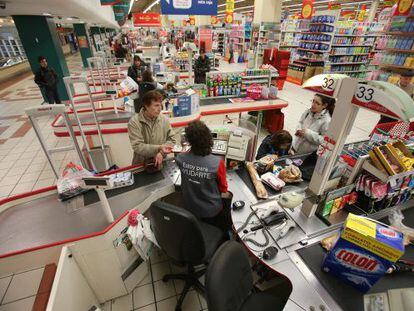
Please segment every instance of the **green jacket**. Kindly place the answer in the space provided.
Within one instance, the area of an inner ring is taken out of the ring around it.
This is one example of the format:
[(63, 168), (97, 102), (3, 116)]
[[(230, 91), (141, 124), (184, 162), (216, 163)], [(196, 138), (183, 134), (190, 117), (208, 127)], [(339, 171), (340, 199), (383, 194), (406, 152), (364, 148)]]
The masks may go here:
[(133, 165), (141, 163), (148, 159), (154, 158), (154, 157), (160, 150), (160, 146), (168, 142), (176, 144), (175, 134), (168, 120), (165, 116), (161, 115), (152, 121), (145, 118), (142, 110), (130, 119), (128, 126), (128, 131), (129, 137), (134, 154), (132, 163)]

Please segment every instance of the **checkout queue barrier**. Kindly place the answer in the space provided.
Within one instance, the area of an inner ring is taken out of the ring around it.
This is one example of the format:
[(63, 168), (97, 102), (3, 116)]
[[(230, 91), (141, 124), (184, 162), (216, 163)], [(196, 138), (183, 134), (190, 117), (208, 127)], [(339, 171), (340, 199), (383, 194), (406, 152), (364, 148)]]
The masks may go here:
[[(201, 105), (198, 113), (183, 117), (176, 117), (170, 118), (171, 125), (178, 134), (180, 128), (185, 127), (189, 122), (202, 119), (208, 125), (221, 123), (226, 124), (229, 120), (238, 120), (243, 112), (256, 111), (280, 110), (288, 106), (288, 102), (279, 99), (273, 100), (261, 100), (252, 102), (234, 103), (229, 102), (227, 98), (222, 100), (226, 103), (207, 105)], [(133, 155), (128, 135), (128, 122), (133, 114), (119, 109), (117, 115), (112, 108), (107, 107), (96, 109), (100, 127), (106, 143), (111, 149), (113, 163), (121, 167), (130, 166)], [(96, 127), (94, 123), (92, 110), (83, 110), (78, 113), (80, 117), (84, 131), (89, 143), (89, 149), (99, 145)], [(59, 116), (55, 118), (52, 124), (55, 136), (60, 137), (68, 137), (69, 134), (63, 122), (63, 118)], [(79, 138), (80, 132), (75, 122), (73, 125), (75, 135)], [(70, 119), (75, 118), (70, 111), (68, 114)], [(238, 125), (238, 121), (233, 122)]]

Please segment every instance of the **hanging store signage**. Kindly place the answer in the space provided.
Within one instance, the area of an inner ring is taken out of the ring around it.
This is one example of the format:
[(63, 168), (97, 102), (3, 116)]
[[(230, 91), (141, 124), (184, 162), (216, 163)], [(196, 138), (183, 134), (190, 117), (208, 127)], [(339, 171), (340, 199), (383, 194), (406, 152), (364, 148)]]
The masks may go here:
[(161, 0), (161, 10), (162, 14), (169, 15), (217, 15), (217, 10), (218, 0)]
[(115, 19), (116, 21), (120, 21), (125, 20), (128, 14), (129, 8), (129, 1), (123, 1), (119, 4), (117, 4), (113, 6), (114, 13)]
[(189, 22), (190, 26), (194, 26), (195, 24), (195, 16), (190, 16), (189, 18)]
[(79, 48), (89, 48), (88, 40), (86, 36), (79, 36), (77, 37), (78, 39), (78, 44)]
[(413, 0), (399, 0), (397, 6), (397, 7), (394, 13), (394, 16), (408, 16), (411, 10), (411, 8), (413, 4)]
[(211, 20), (210, 18), (211, 25), (215, 25), (218, 23), (218, 19), (217, 16), (211, 16)]
[(161, 26), (161, 17), (159, 13), (134, 13), (133, 16), (133, 20), (134, 26), (153, 26), (157, 27)]
[(342, 10), (341, 13), (341, 17), (345, 18), (346, 19), (350, 19), (352, 20), (356, 18), (356, 11), (350, 10)]
[(329, 2), (328, 5), (328, 9), (331, 10), (340, 10), (341, 8), (341, 3), (339, 2)]
[(101, 5), (104, 6), (112, 6), (116, 4), (118, 4), (122, 1), (120, 0), (100, 0)]
[(301, 17), (304, 19), (311, 19), (314, 10), (313, 9), (313, 4), (314, 0), (303, 0), (302, 8), (301, 13)]
[(229, 24), (233, 23), (234, 19), (234, 0), (226, 0), (225, 20), (225, 23)]

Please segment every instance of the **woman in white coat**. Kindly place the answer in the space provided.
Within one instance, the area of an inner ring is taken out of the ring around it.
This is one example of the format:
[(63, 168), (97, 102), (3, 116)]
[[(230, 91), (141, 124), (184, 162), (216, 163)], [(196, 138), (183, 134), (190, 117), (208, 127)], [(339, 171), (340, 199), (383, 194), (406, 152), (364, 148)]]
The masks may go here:
[(315, 94), (313, 99), (311, 108), (305, 111), (300, 118), (299, 125), (294, 137), (292, 145), (293, 150), (298, 154), (310, 153), (316, 151), (318, 147), (323, 141), (324, 136), (327, 131), (335, 105), (335, 99), (319, 94)]

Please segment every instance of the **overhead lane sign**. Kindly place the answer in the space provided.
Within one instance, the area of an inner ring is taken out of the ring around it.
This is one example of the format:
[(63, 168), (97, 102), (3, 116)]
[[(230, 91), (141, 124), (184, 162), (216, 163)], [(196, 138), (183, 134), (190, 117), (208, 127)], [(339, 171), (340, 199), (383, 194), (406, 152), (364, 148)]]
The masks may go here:
[(161, 0), (161, 10), (162, 14), (167, 15), (217, 15), (217, 10), (218, 0)]

